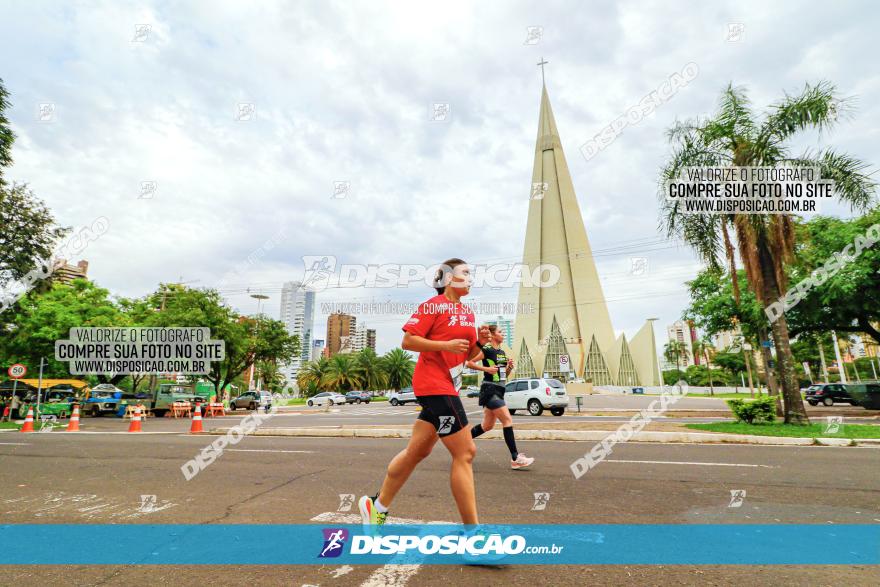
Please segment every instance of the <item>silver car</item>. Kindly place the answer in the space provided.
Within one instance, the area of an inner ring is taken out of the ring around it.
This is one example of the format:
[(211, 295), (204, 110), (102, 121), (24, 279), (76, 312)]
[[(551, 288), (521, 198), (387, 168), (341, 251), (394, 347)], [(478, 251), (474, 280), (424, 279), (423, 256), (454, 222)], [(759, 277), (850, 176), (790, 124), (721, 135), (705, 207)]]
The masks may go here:
[(408, 387), (397, 391), (392, 391), (389, 395), (389, 403), (393, 406), (403, 405), (407, 403), (414, 403), (417, 401), (412, 387)]
[(247, 391), (231, 401), (228, 408), (232, 411), (239, 409), (246, 409), (255, 410), (259, 408), (264, 408), (271, 404), (272, 399), (270, 393), (266, 391), (255, 391)]
[(340, 404), (346, 404), (346, 397), (338, 392), (321, 392), (308, 399), (307, 404), (309, 406), (320, 406), (328, 403), (330, 406)]

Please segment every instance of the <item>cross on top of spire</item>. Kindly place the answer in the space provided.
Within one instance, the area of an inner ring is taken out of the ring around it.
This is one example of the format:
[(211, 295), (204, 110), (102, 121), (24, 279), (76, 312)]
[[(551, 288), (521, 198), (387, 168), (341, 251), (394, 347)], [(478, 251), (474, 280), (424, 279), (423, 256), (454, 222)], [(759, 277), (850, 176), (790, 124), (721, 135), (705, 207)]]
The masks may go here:
[(542, 77), (542, 85), (545, 85), (544, 72), (544, 65), (548, 63), (550, 63), (543, 58), (542, 56), (541, 60), (537, 65), (541, 67)]

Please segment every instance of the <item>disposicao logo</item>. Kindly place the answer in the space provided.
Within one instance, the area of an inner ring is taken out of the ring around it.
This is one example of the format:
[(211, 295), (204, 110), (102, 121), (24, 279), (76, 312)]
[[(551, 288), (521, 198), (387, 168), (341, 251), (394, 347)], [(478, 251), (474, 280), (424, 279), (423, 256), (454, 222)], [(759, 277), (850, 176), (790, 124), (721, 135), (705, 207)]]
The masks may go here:
[(323, 547), (317, 558), (333, 558), (342, 555), (344, 545), (349, 536), (348, 530), (344, 529), (325, 529), (321, 529), (324, 535), (324, 540)]

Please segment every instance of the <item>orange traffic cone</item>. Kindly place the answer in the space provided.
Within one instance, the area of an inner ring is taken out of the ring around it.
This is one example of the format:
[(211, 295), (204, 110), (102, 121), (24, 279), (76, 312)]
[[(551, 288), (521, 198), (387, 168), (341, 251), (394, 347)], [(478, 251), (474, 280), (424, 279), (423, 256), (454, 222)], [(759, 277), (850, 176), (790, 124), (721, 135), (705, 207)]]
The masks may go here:
[(80, 431), (79, 422), (80, 417), (78, 404), (74, 404), (73, 409), (66, 431), (71, 432)]
[(141, 416), (140, 407), (136, 407), (134, 414), (133, 414), (128, 432), (142, 432), (141, 423)]
[(23, 425), (20, 431), (23, 432), (34, 432), (34, 424), (33, 426), (34, 418), (34, 411), (32, 406), (28, 411)]
[(200, 404), (196, 403), (195, 410), (192, 421), (190, 432), (192, 434), (199, 433), (203, 432), (201, 411)]

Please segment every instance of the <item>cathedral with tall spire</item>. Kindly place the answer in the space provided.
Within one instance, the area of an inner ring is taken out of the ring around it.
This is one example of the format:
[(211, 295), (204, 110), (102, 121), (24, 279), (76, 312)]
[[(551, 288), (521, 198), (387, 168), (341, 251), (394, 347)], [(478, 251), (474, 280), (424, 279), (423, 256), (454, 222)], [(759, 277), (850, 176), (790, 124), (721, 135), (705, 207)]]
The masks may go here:
[(548, 95), (546, 85), (542, 83), (542, 91), (525, 241), (522, 263), (531, 271), (542, 265), (553, 265), (559, 269), (559, 280), (551, 286), (539, 287), (529, 282), (521, 283), (519, 293), (520, 313), (516, 316), (515, 339), (512, 343), (513, 356), (518, 358), (517, 376), (524, 377), (547, 375), (564, 379), (571, 374), (597, 385), (660, 385), (652, 323), (647, 322), (629, 342), (623, 334), (615, 338), (610, 317)]

